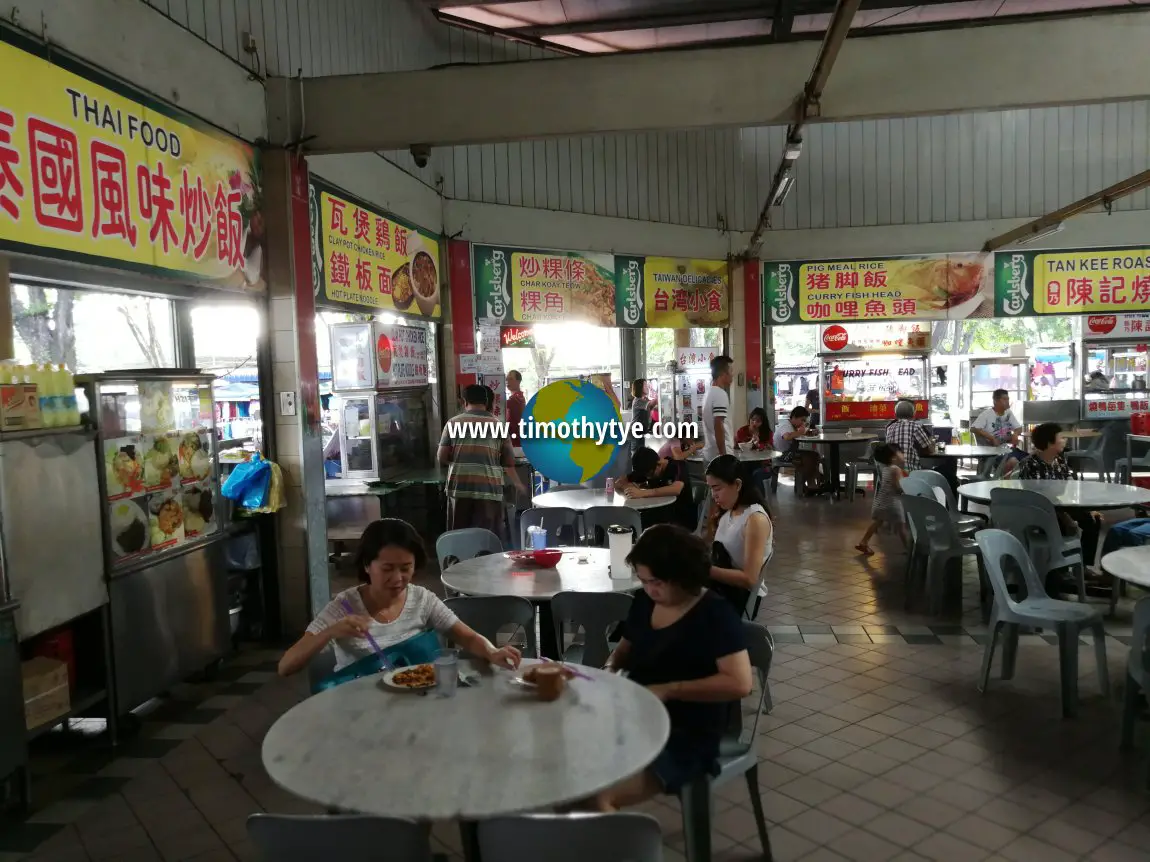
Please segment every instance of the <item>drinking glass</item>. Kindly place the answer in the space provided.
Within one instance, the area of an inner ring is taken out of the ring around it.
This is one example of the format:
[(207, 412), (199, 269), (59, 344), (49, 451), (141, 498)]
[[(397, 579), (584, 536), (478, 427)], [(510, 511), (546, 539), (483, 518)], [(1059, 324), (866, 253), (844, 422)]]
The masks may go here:
[(436, 677), (435, 692), (438, 697), (453, 697), (456, 692), (458, 681), (458, 651), (454, 649), (443, 649), (438, 652), (433, 662)]

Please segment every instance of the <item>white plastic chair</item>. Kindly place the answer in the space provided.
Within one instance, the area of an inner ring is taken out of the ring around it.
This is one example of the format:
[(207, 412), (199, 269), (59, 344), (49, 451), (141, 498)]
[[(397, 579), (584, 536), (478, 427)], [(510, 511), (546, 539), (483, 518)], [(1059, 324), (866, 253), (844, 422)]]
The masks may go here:
[(1020, 540), (1026, 549), (1044, 585), (1051, 572), (1070, 567), (1075, 573), (1079, 601), (1086, 602), (1084, 561), (1081, 541), (1077, 536), (1069, 537), (1063, 536), (1055, 508), (1048, 498), (1034, 491), (997, 488), (991, 492), (991, 516), (994, 527), (1008, 532)]
[[(1134, 730), (1140, 708), (1138, 694), (1140, 690), (1144, 696), (1150, 696), (1150, 598), (1143, 598), (1135, 606), (1130, 650), (1127, 664), (1121, 734), (1121, 745), (1123, 749), (1132, 749), (1134, 741)], [(1150, 756), (1148, 756), (1148, 764), (1146, 786), (1150, 790)]]
[(970, 534), (987, 525), (987, 518), (981, 514), (965, 513), (959, 511), (951, 486), (943, 475), (933, 470), (916, 470), (911, 472), (907, 478), (919, 480), (927, 484), (932, 489), (935, 498), (947, 508), (960, 534)]
[(481, 528), (463, 528), (442, 533), (436, 540), (436, 556), (443, 571), (453, 563), (471, 559), (483, 553), (498, 553), (504, 550), (501, 540), (491, 531)]
[[(978, 545), (972, 540), (961, 537), (947, 509), (938, 502), (929, 486), (912, 479), (905, 479), (902, 484), (906, 493), (900, 498), (913, 539), (905, 576), (906, 600), (910, 603), (915, 572), (923, 570), (920, 565), (925, 557), (925, 591), (930, 612), (936, 614), (942, 610), (944, 583), (948, 565), (967, 556), (981, 557)], [(926, 489), (926, 493), (913, 493), (906, 487), (908, 483), (913, 490)]]
[[(1089, 628), (1093, 634), (1099, 682), (1103, 695), (1109, 697), (1109, 682), (1102, 611), (1081, 603), (1053, 599), (1046, 595), (1043, 585), (1022, 543), (1010, 533), (996, 529), (980, 531), (976, 538), (995, 599), (990, 621), (990, 639), (985, 649), (978, 689), (985, 694), (999, 633), (1005, 630), (1001, 678), (1007, 680), (1013, 678), (1017, 657), (1019, 627), (1025, 626), (1054, 628), (1058, 637), (1062, 709), (1063, 717), (1075, 716), (1078, 703), (1078, 648), (1080, 631)], [(1008, 591), (1003, 562), (1008, 559), (1021, 571), (1028, 595), (1017, 602)]]
[(352, 815), (284, 815), (259, 813), (251, 815), (247, 821), (248, 835), (265, 862), (313, 862), (318, 859), (353, 859), (359, 862), (432, 862), (428, 831), (413, 821), (396, 818)]
[[(633, 532), (635, 540), (642, 532), (643, 528), (639, 511), (634, 509), (620, 506), (594, 506), (582, 511), (583, 535), (583, 543), (589, 546), (598, 547), (606, 547), (606, 529), (611, 526), (621, 526), (630, 528)], [(600, 541), (596, 533), (596, 528), (603, 530), (603, 539)]]
[(649, 815), (633, 811), (607, 814), (542, 814), (495, 818), (478, 823), (478, 842), (481, 858), (486, 862), (522, 862), (526, 860), (546, 860), (550, 862), (662, 862), (662, 838), (659, 822)]

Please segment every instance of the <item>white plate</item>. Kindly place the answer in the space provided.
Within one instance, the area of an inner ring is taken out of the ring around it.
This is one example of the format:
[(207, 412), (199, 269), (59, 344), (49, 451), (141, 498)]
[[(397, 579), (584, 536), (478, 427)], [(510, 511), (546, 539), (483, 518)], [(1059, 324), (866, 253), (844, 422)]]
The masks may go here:
[(404, 667), (390, 670), (382, 674), (381, 682), (389, 688), (397, 691), (412, 692), (428, 691), (434, 688), (435, 684), (433, 681), (429, 686), (419, 687), (414, 687), (401, 685), (394, 683), (394, 677), (401, 672), (412, 669), (410, 667)]

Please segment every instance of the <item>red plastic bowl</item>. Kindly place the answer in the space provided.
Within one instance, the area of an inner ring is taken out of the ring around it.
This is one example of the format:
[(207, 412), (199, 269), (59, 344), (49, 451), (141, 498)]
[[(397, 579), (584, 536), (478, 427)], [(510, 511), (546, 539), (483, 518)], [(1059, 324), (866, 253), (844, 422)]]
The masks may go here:
[(562, 551), (551, 549), (545, 549), (543, 550), (535, 550), (533, 553), (533, 559), (536, 564), (545, 567), (555, 567), (562, 557)]

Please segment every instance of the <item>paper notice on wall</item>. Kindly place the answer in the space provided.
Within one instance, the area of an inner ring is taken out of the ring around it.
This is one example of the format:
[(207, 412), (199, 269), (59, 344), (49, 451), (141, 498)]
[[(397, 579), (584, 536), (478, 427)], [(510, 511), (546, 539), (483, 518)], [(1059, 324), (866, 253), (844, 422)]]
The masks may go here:
[(475, 354), (461, 354), (459, 357), (459, 374), (473, 374), (478, 372), (478, 366), (477, 361), (479, 357)]
[(488, 325), (484, 324), (479, 327), (480, 340), (479, 349), (479, 354), (482, 356), (498, 355), (501, 349), (500, 336), (500, 326), (496, 325)]
[(503, 418), (504, 414), (504, 378), (500, 375), (483, 375), (481, 379), (482, 384), (493, 390), (494, 398), (492, 413), (497, 418)]

